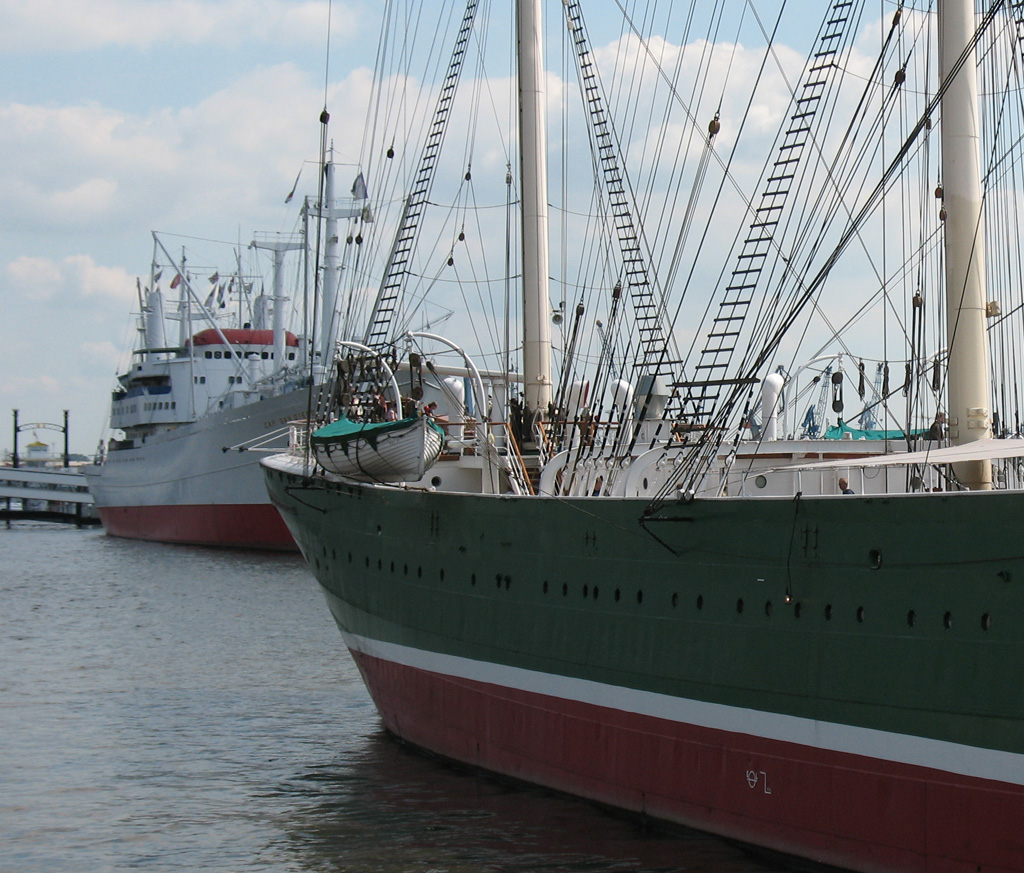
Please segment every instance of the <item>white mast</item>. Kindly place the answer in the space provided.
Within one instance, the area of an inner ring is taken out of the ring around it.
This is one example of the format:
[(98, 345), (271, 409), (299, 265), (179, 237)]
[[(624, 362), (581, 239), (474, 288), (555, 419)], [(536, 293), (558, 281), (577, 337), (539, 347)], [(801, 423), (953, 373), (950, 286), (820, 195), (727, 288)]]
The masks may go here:
[[(146, 290), (143, 311), (146, 347), (151, 350), (166, 347), (165, 330), (165, 314), (162, 294), (156, 284), (155, 278), (151, 275), (152, 290)], [(153, 359), (157, 357), (156, 353), (150, 352), (146, 358)]]
[[(991, 437), (989, 363), (986, 327), (986, 300), (983, 223), (979, 149), (980, 133), (975, 52), (973, 48), (941, 99), (942, 184), (945, 210), (945, 265), (948, 365), (948, 410), (951, 441), (955, 446)], [(972, 43), (976, 26), (973, 0), (939, 0), (939, 80), (945, 82), (966, 46)], [(992, 488), (991, 462), (984, 460), (954, 465), (958, 478), (971, 490)]]
[(337, 206), (335, 192), (335, 181), (336, 168), (333, 162), (333, 148), (323, 170), (325, 175), (324, 202), (312, 213), (324, 221), (325, 242), (323, 264), (322, 301), (319, 338), (314, 337), (314, 347), (319, 343), (321, 359), (325, 366), (331, 366), (337, 331), (339, 330), (338, 295), (341, 283), (341, 247), (339, 233), (339, 219), (350, 219), (362, 217), (364, 221), (369, 221), (369, 213), (364, 202), (367, 198), (365, 184), (357, 180), (364, 190), (358, 190), (353, 184), (352, 199), (347, 205)]
[[(283, 370), (289, 365), (286, 356), (286, 305), (289, 299), (284, 293), (283, 284), (283, 259), (286, 252), (305, 248), (305, 242), (281, 240), (273, 241), (254, 241), (249, 245), (252, 248), (272, 251), (272, 275), (273, 293), (272, 324), (274, 344), (274, 368)], [(257, 323), (261, 325), (266, 311), (260, 313)], [(265, 308), (265, 301), (260, 305)]]
[(322, 216), (325, 220), (325, 241), (322, 288), (321, 337), (321, 361), (329, 367), (333, 357), (333, 347), (336, 324), (337, 296), (340, 284), (340, 267), (338, 217), (335, 208), (335, 169), (331, 157), (323, 169), (325, 175), (324, 202), (321, 206)]
[(523, 377), (526, 407), (530, 410), (545, 413), (552, 396), (549, 278), (545, 101), (541, 10), (539, 0), (518, 0), (517, 11), (520, 108), (521, 193), (523, 264)]

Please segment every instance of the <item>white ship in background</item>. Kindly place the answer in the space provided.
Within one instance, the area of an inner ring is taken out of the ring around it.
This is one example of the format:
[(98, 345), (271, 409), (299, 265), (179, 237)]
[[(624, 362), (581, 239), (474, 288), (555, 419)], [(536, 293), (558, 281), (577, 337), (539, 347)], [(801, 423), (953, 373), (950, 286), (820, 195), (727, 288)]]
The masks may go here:
[[(292, 537), (269, 501), (258, 466), (260, 452), (287, 447), (287, 422), (305, 416), (324, 374), (319, 360), (331, 360), (345, 247), (369, 215), (361, 176), (352, 189), (352, 199), (334, 200), (334, 165), (327, 161), (319, 197), (306, 199), (296, 233), (256, 237), (245, 252), (254, 263), (246, 268), (240, 251), (230, 272), (196, 260), (185, 251), (175, 257), (156, 233), (149, 284), (139, 283), (138, 337), (128, 368), (118, 376), (112, 399), (108, 435), (87, 475), (99, 514), (108, 535), (154, 541), (272, 549), (294, 549)], [(322, 262), (323, 293), (314, 294), (313, 273)], [(349, 221), (351, 231), (342, 244), (338, 224)], [(322, 215), (316, 202), (332, 204)]]

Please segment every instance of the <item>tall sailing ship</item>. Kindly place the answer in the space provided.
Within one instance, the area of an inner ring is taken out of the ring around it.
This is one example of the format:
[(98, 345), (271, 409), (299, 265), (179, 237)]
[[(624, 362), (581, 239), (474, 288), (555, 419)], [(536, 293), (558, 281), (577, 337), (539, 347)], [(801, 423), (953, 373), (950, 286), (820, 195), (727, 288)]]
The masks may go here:
[[(339, 349), (330, 406), (295, 431), (292, 450), (263, 460), (267, 488), (315, 575), (389, 732), (443, 757), (790, 856), (861, 871), (1024, 871), (1024, 513), (1018, 407), (1022, 299), (1019, 235), (1024, 7), (995, 1), (978, 16), (968, 0), (942, 0), (935, 9), (898, 4), (884, 23), (854, 0), (832, 0), (796, 75), (784, 20), (747, 4), (731, 19), (720, 4), (686, 5), (685, 29), (672, 31), (654, 4), (634, 3), (614, 50), (593, 51), (581, 1), (562, 2), (564, 78), (576, 71), (591, 160), (568, 159), (571, 128), (559, 127), (556, 159), (574, 182), (587, 162), (598, 180), (587, 207), (573, 211), (558, 186), (546, 186), (546, 106), (540, 3), (517, 3), (519, 175), (507, 182), (521, 217), (522, 265), (505, 270), (522, 285), (522, 338), (500, 339), (485, 368), (477, 351), (401, 321), (416, 293), (408, 261), (386, 273), (364, 338)], [(411, 463), (404, 483), (358, 463), (342, 472), (322, 467), (311, 448), (342, 419), (350, 453), (372, 450), (379, 427), (414, 427), (421, 411), (447, 431), (445, 446), (426, 472)], [(435, 161), (431, 136), (450, 120), (453, 90), (472, 45), (476, 2), (454, 23), (454, 50), (423, 147), (420, 170)], [(561, 235), (557, 266), (548, 261), (549, 202), (579, 233)], [(414, 238), (428, 196), (412, 192), (396, 240)], [(768, 158), (752, 171), (752, 149), (773, 117), (782, 121)], [(840, 417), (826, 439), (826, 414)]]
[[(358, 176), (350, 198), (337, 199), (334, 194), (335, 165), (327, 160), (320, 194), (303, 202), (298, 230), (290, 234), (256, 234), (248, 248), (249, 263), (228, 245), (234, 265), (229, 271), (190, 256), (188, 248), (174, 255), (164, 237), (154, 233), (153, 259), (147, 283), (138, 282), (139, 310), (136, 343), (128, 366), (118, 377), (112, 394), (108, 436), (101, 444), (93, 465), (86, 468), (90, 489), (107, 534), (153, 541), (264, 549), (295, 549), (294, 540), (267, 497), (258, 463), (260, 454), (287, 448), (288, 422), (307, 416), (327, 370), (320, 360), (333, 358), (336, 301), (346, 257), (337, 224), (347, 220), (351, 237), (369, 216), (365, 188)], [(310, 261), (321, 266), (324, 286), (318, 318), (313, 318)], [(323, 258), (319, 258), (316, 243), (323, 239)], [(321, 221), (327, 232), (314, 233)]]

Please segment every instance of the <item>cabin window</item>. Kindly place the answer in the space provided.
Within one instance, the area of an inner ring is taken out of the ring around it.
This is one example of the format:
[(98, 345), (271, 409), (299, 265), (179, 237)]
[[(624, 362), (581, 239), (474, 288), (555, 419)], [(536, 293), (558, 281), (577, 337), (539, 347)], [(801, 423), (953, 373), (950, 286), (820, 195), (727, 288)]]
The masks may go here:
[(291, 351), (288, 355), (288, 359), (290, 360), (294, 360), (295, 358), (295, 353)]
[(212, 351), (208, 350), (205, 353), (205, 358), (208, 359), (212, 359), (213, 355)]
[(217, 359), (221, 359), (222, 357), (222, 352), (220, 351), (215, 351), (214, 354), (214, 358)]
[(261, 354), (261, 358), (265, 360), (269, 358), (269, 353), (265, 351), (264, 350)]

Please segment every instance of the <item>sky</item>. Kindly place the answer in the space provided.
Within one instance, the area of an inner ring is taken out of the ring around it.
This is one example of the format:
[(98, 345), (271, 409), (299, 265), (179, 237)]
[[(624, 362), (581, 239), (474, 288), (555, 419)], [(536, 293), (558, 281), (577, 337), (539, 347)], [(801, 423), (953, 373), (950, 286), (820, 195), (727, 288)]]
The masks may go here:
[[(364, 89), (378, 28), (376, 3), (300, 0), (53, 0), (0, 0), (0, 233), (0, 408), (19, 411), (19, 423), (60, 422), (68, 409), (71, 452), (91, 453), (103, 433), (113, 381), (133, 338), (136, 276), (147, 276), (152, 249), (150, 230), (248, 242), (254, 230), (290, 230), (297, 210), (283, 203), (304, 161), (317, 157), (330, 15), (330, 90), (344, 115), (345, 92)], [(0, 446), (11, 448), (13, 419), (7, 417)], [(346, 137), (338, 134), (339, 159), (345, 159)], [(57, 443), (60, 435), (41, 431), (42, 440)], [(305, 181), (315, 183), (316, 173), (305, 173)], [(22, 434), (21, 449), (33, 436)]]
[[(0, 221), (0, 409), (18, 410), (20, 423), (60, 422), (68, 409), (71, 451), (91, 455), (104, 433), (111, 390), (134, 339), (137, 277), (147, 276), (152, 252), (151, 231), (246, 243), (255, 231), (289, 231), (294, 225), (297, 208), (284, 202), (301, 168), (318, 155), (319, 115), (327, 96), (338, 162), (357, 161), (363, 113), (378, 37), (380, 2), (371, 0), (235, 0), (0, 0)], [(316, 172), (305, 172), (298, 193), (312, 193)], [(0, 448), (11, 448), (11, 425), (0, 425)], [(60, 437), (40, 431), (40, 437), (55, 444)]]

